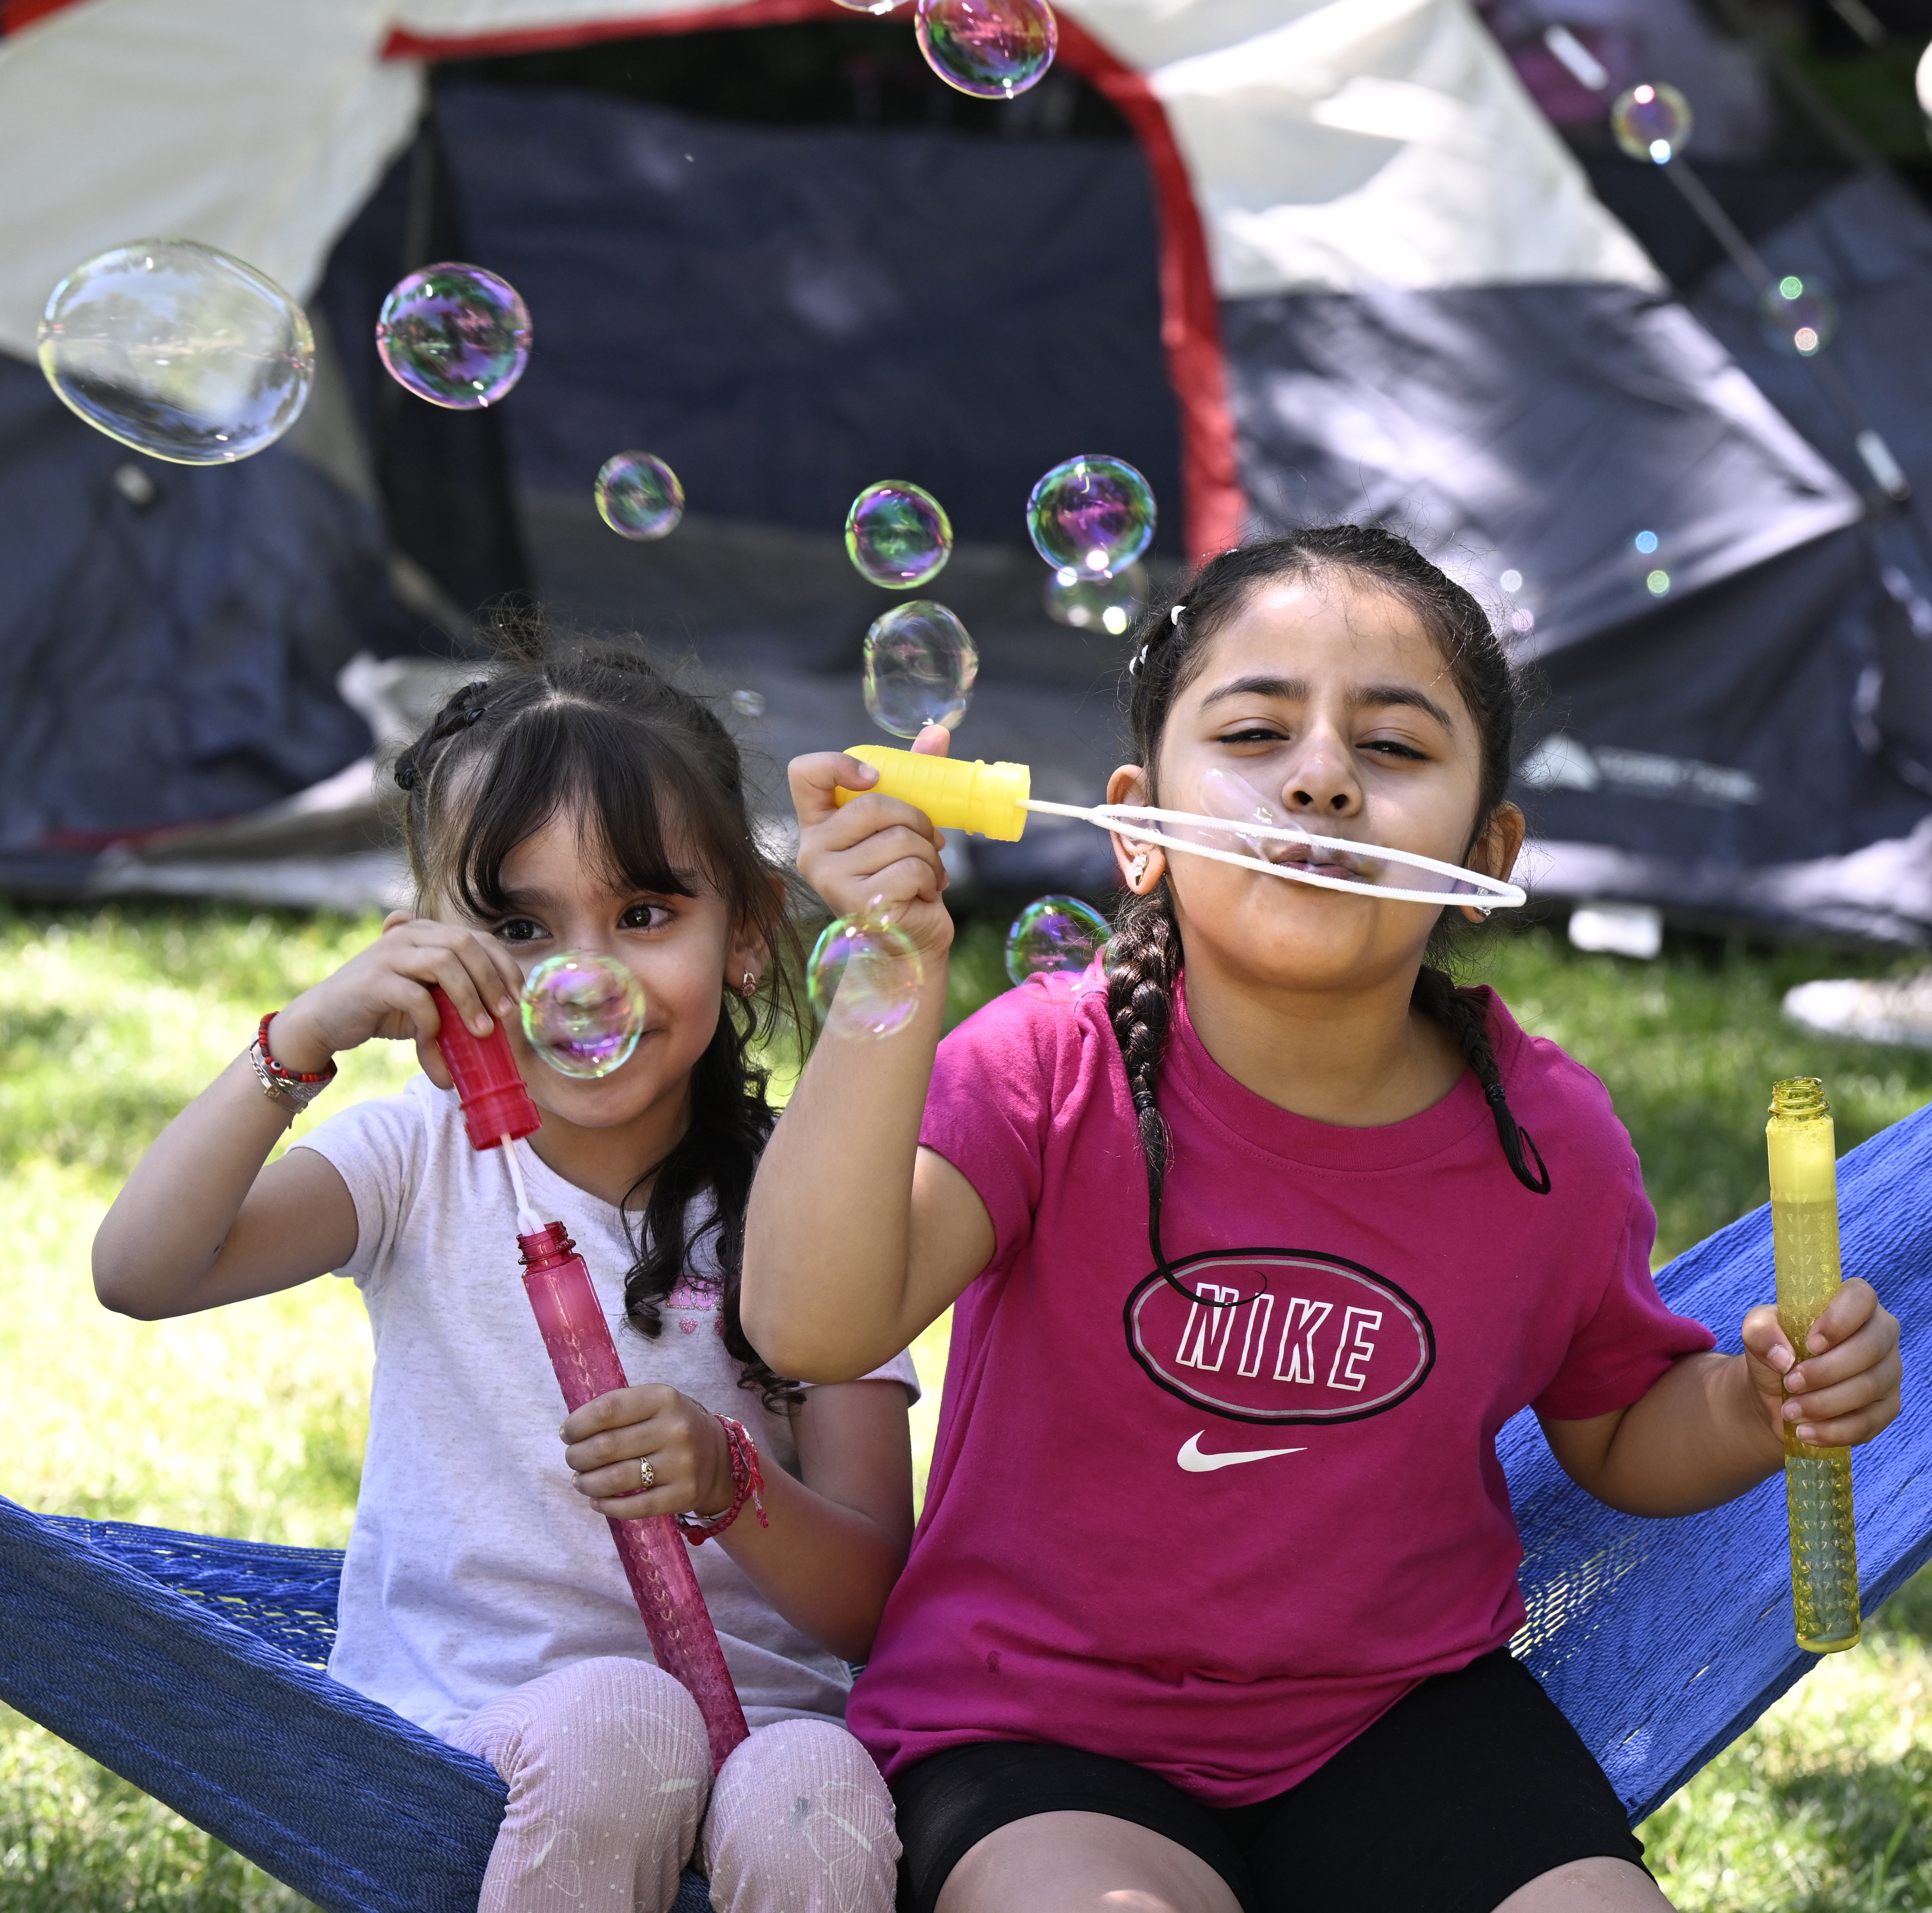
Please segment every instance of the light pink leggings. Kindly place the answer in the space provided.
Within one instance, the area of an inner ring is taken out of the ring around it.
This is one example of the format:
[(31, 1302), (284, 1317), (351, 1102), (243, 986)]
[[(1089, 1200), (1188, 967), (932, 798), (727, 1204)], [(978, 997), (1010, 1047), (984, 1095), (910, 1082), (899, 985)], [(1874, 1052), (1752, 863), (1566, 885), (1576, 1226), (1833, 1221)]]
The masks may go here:
[(687, 1690), (650, 1663), (620, 1657), (581, 1662), (497, 1697), (450, 1736), (454, 1744), (490, 1761), (508, 1784), (509, 1799), (484, 1878), (478, 1913), (665, 1913), (676, 1894), (680, 1870), (699, 1842), (717, 1913), (892, 1913), (899, 1850), (890, 1797), (872, 1760), (842, 1725), (826, 1719), (787, 1719), (759, 1729), (733, 1752), (713, 1783), (704, 1721)]

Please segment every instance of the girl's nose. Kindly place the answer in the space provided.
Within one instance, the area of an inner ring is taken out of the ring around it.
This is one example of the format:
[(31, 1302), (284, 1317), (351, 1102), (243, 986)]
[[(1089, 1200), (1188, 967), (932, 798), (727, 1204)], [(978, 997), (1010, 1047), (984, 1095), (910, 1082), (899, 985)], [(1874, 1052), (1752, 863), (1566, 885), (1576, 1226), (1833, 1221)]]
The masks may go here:
[(1284, 805), (1292, 815), (1338, 818), (1354, 816), (1361, 808), (1361, 791), (1347, 754), (1330, 740), (1315, 736), (1310, 738), (1291, 768), (1282, 792)]

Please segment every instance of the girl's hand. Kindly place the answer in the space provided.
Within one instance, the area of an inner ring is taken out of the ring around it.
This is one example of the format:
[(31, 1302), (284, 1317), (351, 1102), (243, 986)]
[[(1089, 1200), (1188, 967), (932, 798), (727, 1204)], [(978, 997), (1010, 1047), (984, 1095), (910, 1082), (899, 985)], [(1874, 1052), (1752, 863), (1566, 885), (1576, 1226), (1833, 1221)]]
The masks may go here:
[[(735, 1491), (728, 1441), (722, 1424), (712, 1412), (666, 1384), (651, 1384), (614, 1390), (586, 1404), (566, 1419), (560, 1431), (566, 1461), (575, 1475), (574, 1486), (599, 1514), (621, 1520), (695, 1512), (719, 1514), (730, 1506)], [(644, 1461), (650, 1463), (652, 1485), (646, 1491), (642, 1485)]]
[(453, 1086), (435, 1041), (440, 1024), (430, 987), (440, 984), (470, 1028), (479, 1037), (488, 1035), (493, 1020), (514, 1017), (523, 978), (507, 950), (476, 932), (398, 910), (390, 913), (376, 941), (276, 1015), (269, 1031), (269, 1047), (277, 1060), (292, 1070), (321, 1070), (338, 1053), (375, 1038), (416, 1041), (422, 1066), (431, 1080), (446, 1090)]
[(1742, 1329), (1747, 1365), (1758, 1404), (1780, 1440), (1787, 1428), (1808, 1445), (1848, 1447), (1870, 1440), (1900, 1413), (1902, 1371), (1898, 1320), (1881, 1305), (1872, 1287), (1860, 1278), (1846, 1281), (1818, 1318), (1804, 1351), (1794, 1353), (1772, 1305), (1760, 1305), (1746, 1316)]
[[(790, 790), (801, 828), (797, 866), (806, 880), (838, 917), (859, 915), (875, 904), (929, 957), (944, 953), (952, 941), (953, 924), (940, 898), (949, 881), (939, 854), (944, 839), (926, 814), (906, 802), (870, 791), (879, 775), (874, 767), (843, 752), (821, 752), (795, 758), (788, 769)], [(923, 753), (945, 755), (950, 735), (941, 725), (928, 725), (912, 748)], [(832, 794), (837, 788), (870, 793), (838, 806)]]

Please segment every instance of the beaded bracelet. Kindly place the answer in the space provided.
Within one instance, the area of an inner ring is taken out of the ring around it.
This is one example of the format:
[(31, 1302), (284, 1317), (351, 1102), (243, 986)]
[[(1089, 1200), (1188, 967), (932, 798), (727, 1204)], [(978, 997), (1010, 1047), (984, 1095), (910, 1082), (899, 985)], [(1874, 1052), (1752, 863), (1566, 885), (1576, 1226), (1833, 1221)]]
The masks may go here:
[(763, 1479), (755, 1444), (743, 1425), (730, 1417), (718, 1416), (727, 1437), (734, 1487), (734, 1499), (727, 1509), (716, 1515), (705, 1518), (694, 1511), (676, 1515), (676, 1522), (688, 1543), (694, 1547), (723, 1532), (734, 1521), (748, 1500), (754, 1505), (760, 1526), (769, 1528), (769, 1521), (762, 1499)]
[(262, 1017), (255, 1039), (248, 1052), (252, 1065), (266, 1095), (296, 1114), (299, 1113), (337, 1077), (338, 1068), (333, 1060), (322, 1072), (304, 1072), (291, 1070), (276, 1060), (268, 1048), (269, 1028), (278, 1011), (272, 1011)]

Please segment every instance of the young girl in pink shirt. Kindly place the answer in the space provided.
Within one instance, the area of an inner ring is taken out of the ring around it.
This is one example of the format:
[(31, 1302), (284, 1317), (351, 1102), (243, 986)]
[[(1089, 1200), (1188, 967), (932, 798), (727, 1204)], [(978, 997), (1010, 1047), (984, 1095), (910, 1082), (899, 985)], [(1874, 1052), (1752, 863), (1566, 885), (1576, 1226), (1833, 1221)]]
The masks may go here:
[[(1781, 1425), (1831, 1444), (1868, 1440), (1898, 1411), (1898, 1326), (1863, 1281), (1848, 1281), (1803, 1351), (1787, 1347), (1768, 1305), (1746, 1317), (1739, 1355), (1663, 1305), (1648, 1272), (1654, 1225), (1633, 1149), (1597, 1079), (1440, 966), (1453, 909), (1327, 890), (1116, 839), (1126, 890), (1105, 990), (1070, 1001), (1022, 987), (939, 1041), (950, 937), (938, 834), (922, 814), (868, 788), (868, 767), (832, 754), (793, 764), (803, 874), (840, 911), (886, 898), (927, 964), (917, 1018), (890, 1042), (821, 1041), (760, 1165), (748, 1220), (742, 1301), (748, 1332), (784, 1372), (827, 1381), (866, 1372), (956, 1302), (950, 1365), (924, 1518), (848, 1716), (892, 1783), (904, 1848), (902, 1900), (922, 1913), (1488, 1912), (1662, 1908), (1617, 1797), (1573, 1730), (1505, 1646), (1522, 1620), (1517, 1540), (1495, 1437), (1527, 1404), (1571, 1476), (1615, 1507), (1661, 1517), (1715, 1506), (1778, 1468)], [(1476, 602), (1395, 536), (1346, 526), (1292, 534), (1214, 558), (1147, 619), (1130, 672), (1133, 762), (1113, 774), (1108, 797), (1196, 812), (1229, 772), (1311, 828), (1506, 876), (1525, 827), (1508, 801), (1517, 694), (1506, 659)]]

